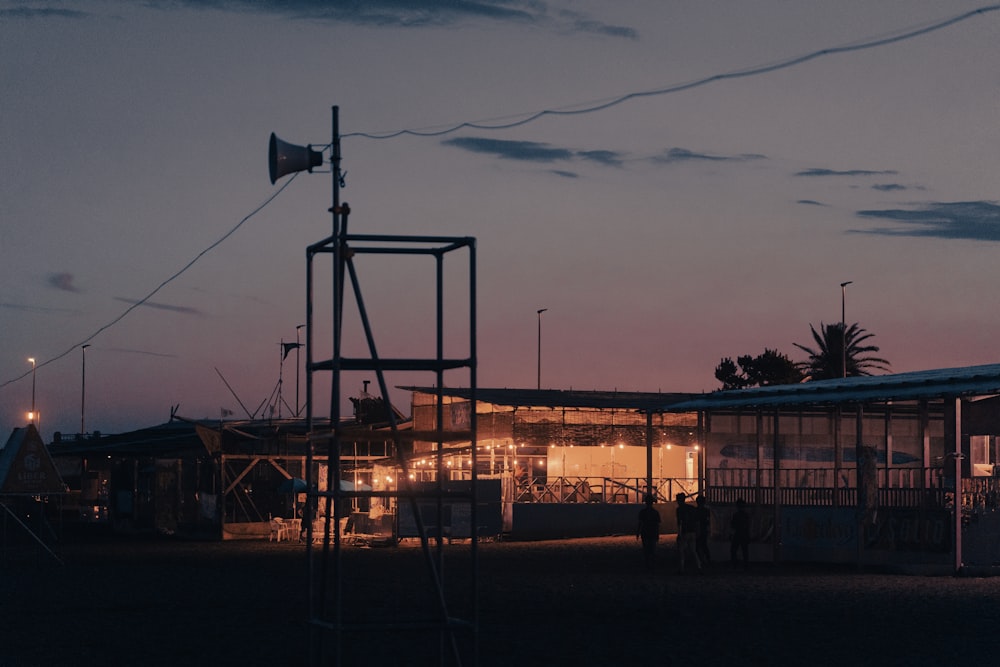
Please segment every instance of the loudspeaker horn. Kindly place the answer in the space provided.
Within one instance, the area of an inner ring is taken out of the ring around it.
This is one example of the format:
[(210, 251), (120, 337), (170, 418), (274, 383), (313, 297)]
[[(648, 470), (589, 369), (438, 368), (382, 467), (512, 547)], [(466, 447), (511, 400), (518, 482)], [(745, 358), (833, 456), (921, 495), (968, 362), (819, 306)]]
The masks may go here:
[(294, 145), (281, 140), (272, 132), (270, 136), (268, 161), (270, 181), (272, 185), (281, 177), (287, 174), (305, 170), (311, 173), (313, 168), (321, 166), (323, 161), (321, 152), (313, 150), (310, 145), (304, 146)]

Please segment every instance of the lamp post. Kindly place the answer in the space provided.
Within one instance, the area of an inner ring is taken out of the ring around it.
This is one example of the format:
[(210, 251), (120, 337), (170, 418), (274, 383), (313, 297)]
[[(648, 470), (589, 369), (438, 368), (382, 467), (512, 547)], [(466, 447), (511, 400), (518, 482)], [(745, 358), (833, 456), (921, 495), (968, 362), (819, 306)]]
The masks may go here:
[(537, 360), (537, 389), (540, 389), (541, 356), (541, 314), (547, 311), (547, 308), (543, 308), (538, 310), (537, 309), (538, 327), (538, 337)]
[(295, 416), (298, 417), (300, 413), (299, 390), (300, 382), (299, 378), (300, 366), (300, 359), (299, 355), (301, 347), (299, 336), (299, 331), (307, 325), (301, 324), (296, 327), (296, 403)]
[(35, 401), (35, 391), (36, 387), (35, 378), (36, 361), (35, 358), (28, 358), (28, 362), (30, 362), (32, 366), (32, 386), (31, 409), (29, 416), (29, 423), (34, 423), (36, 418)]
[(842, 365), (842, 379), (847, 377), (846, 335), (846, 324), (845, 320), (846, 308), (846, 286), (852, 284), (853, 281), (845, 281), (840, 284), (842, 291), (842, 312), (841, 323), (842, 345), (842, 353), (841, 357)]
[(81, 346), (82, 357), (81, 390), (81, 414), (80, 431), (81, 435), (86, 434), (85, 423), (85, 403), (86, 381), (86, 349), (91, 345), (85, 344)]

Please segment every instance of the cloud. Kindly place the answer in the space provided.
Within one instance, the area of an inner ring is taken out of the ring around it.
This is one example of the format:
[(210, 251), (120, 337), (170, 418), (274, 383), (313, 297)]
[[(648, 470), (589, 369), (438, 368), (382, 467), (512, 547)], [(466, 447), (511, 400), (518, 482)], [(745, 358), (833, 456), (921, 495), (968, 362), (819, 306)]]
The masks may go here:
[(507, 140), (478, 137), (462, 137), (444, 140), (441, 144), (463, 149), (471, 152), (488, 154), (504, 159), (543, 163), (581, 161), (596, 163), (605, 166), (622, 166), (623, 154), (608, 150), (595, 150), (579, 151), (567, 148), (554, 147), (549, 144), (540, 142)]
[(574, 11), (568, 11), (564, 10), (559, 13), (561, 17), (565, 19), (567, 24), (573, 31), (591, 33), (615, 37), (620, 37), (630, 39), (637, 39), (638, 35), (637, 31), (631, 27), (611, 25), (596, 21), (584, 15)]
[(121, 297), (114, 297), (115, 300), (130, 304), (134, 306), (141, 306), (185, 314), (203, 316), (202, 312), (195, 308), (183, 306), (178, 306), (149, 301), (141, 301), (129, 299)]
[(363, 2), (343, 0), (182, 0), (178, 3), (160, 2), (160, 6), (182, 4), (189, 7), (277, 14), (299, 20), (334, 20), (360, 25), (390, 27), (415, 27), (451, 25), (464, 19), (482, 19), (529, 24), (565, 32), (579, 32), (635, 39), (638, 33), (630, 27), (607, 24), (577, 12), (559, 12), (554, 16), (549, 14), (547, 3), (541, 0), (367, 0)]
[(900, 225), (895, 227), (880, 227), (868, 230), (851, 230), (856, 233), (895, 236), (992, 241), (1000, 242), (1000, 205), (991, 201), (973, 201), (969, 202), (934, 202), (907, 209), (862, 210), (856, 212), (857, 217), (891, 221)]
[(598, 163), (607, 166), (613, 166), (617, 167), (622, 165), (622, 156), (617, 152), (605, 150), (595, 150), (591, 151), (579, 151), (575, 154), (582, 159)]
[(551, 162), (559, 160), (570, 160), (573, 156), (573, 152), (563, 148), (552, 148), (549, 144), (529, 141), (502, 140), (477, 137), (460, 137), (442, 141), (442, 144), (458, 147), (471, 152), (492, 154), (497, 157), (504, 159), (543, 162)]
[(898, 172), (891, 170), (876, 171), (870, 170), (862, 170), (858, 169), (841, 171), (822, 168), (811, 168), (795, 173), (796, 176), (816, 177), (835, 176), (863, 176), (886, 175), (896, 175)]
[(580, 175), (574, 172), (563, 170), (555, 170), (555, 169), (550, 172), (558, 176), (566, 178), (578, 178)]
[(75, 10), (55, 8), (53, 7), (31, 8), (22, 6), (9, 9), (0, 9), (0, 19), (18, 19), (57, 18), (63, 18), (78, 19), (90, 17), (92, 14)]
[(766, 159), (765, 155), (755, 154), (721, 155), (695, 152), (688, 149), (675, 147), (666, 150), (662, 153), (651, 158), (650, 161), (661, 164), (666, 164), (691, 161), (707, 161), (718, 162), (731, 161), (742, 162), (762, 159)]
[(143, 350), (140, 350), (128, 348), (121, 348), (113, 347), (111, 348), (102, 348), (102, 351), (136, 354), (159, 357), (175, 358), (178, 355), (170, 353), (161, 353)]
[[(579, 150), (562, 147), (557, 147), (541, 142), (505, 140), (482, 137), (463, 137), (443, 140), (441, 144), (459, 148), (472, 152), (490, 154), (498, 158), (542, 163), (563, 162), (587, 162), (609, 167), (622, 167), (627, 157), (626, 153), (610, 150)], [(759, 154), (747, 154), (725, 155), (697, 152), (682, 148), (670, 148), (657, 155), (642, 159), (655, 164), (667, 164), (702, 161), (715, 162), (743, 162), (766, 159), (766, 156)], [(553, 171), (562, 176), (571, 175), (575, 177), (576, 173), (565, 171)]]
[(62, 308), (54, 308), (13, 303), (0, 302), (0, 309), (12, 310), (21, 312), (36, 313), (73, 313), (78, 311)]
[(795, 203), (806, 205), (819, 206), (824, 207), (829, 205), (814, 200), (804, 199), (800, 199)]
[(900, 184), (892, 183), (888, 184), (879, 184), (871, 185), (872, 189), (884, 192), (897, 191), (907, 190), (907, 187)]
[(58, 273), (50, 274), (47, 279), (49, 286), (60, 290), (74, 293), (78, 293), (81, 291), (73, 285), (74, 277), (71, 273), (62, 272), (64, 273)]

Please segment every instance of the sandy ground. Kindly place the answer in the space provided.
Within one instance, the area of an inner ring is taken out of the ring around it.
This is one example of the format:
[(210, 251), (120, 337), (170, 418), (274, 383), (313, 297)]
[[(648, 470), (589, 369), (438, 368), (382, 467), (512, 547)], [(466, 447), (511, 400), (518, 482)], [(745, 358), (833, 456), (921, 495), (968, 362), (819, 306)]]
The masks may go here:
[[(478, 665), (492, 665), (922, 665), (995, 664), (1000, 657), (1000, 578), (920, 577), (843, 568), (756, 564), (746, 573), (718, 563), (703, 574), (676, 574), (673, 538), (660, 541), (658, 569), (645, 570), (636, 541), (626, 537), (526, 543), (484, 543), (479, 546), (477, 588), (473, 588), (468, 543), (450, 545), (431, 555), (444, 568), (445, 600), (453, 616), (474, 620), (473, 591), (478, 591)], [(58, 551), (62, 565), (37, 548), (5, 546), (0, 553), (0, 658), (1, 666), (308, 665), (307, 635), (309, 563), (304, 545), (261, 541), (208, 543), (117, 540), (63, 545)], [(412, 629), (413, 621), (432, 617), (440, 607), (421, 548), (406, 544), (387, 548), (345, 547), (340, 564), (341, 610), (350, 625), (341, 635), (340, 656), (344, 665), (439, 665), (439, 641), (433, 632)], [(460, 633), (460, 649), (468, 651), (468, 633)]]

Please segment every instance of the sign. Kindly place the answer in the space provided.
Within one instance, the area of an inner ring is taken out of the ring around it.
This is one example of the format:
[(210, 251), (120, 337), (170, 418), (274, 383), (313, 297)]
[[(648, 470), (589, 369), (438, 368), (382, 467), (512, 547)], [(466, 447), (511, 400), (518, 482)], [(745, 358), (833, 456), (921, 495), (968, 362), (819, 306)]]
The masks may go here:
[(66, 493), (66, 488), (35, 426), (30, 424), (26, 427), (14, 429), (4, 448), (0, 452), (0, 495), (45, 495)]

